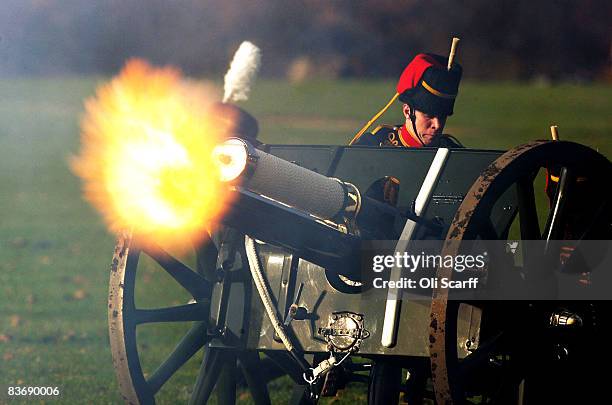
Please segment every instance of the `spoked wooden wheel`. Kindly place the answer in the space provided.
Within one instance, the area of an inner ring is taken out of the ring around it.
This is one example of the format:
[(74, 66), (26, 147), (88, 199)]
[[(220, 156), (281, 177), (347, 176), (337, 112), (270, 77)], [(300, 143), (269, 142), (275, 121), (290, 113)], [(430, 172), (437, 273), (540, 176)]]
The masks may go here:
[[(492, 222), (492, 214), (505, 192), (516, 192), (521, 240), (610, 239), (610, 196), (604, 191), (607, 179), (612, 175), (612, 165), (605, 157), (585, 146), (569, 142), (534, 141), (508, 151), (489, 166), (471, 187), (458, 210), (449, 229), (442, 252), (442, 256), (458, 254), (467, 240), (502, 240), (508, 238), (508, 229), (500, 229)], [(467, 302), (482, 309), (481, 337), (476, 349), (462, 360), (457, 357), (457, 311), (461, 302), (454, 300), (448, 289), (439, 288), (434, 291), (431, 309), (430, 348), (432, 375), (437, 404), (466, 403), (468, 397), (474, 394), (474, 386), (482, 380), (480, 402), (503, 403), (515, 403), (523, 399), (520, 384), (527, 368), (539, 360), (532, 357), (537, 351), (533, 350), (535, 332), (529, 329), (533, 326), (524, 320), (535, 319), (525, 312), (530, 305), (522, 301), (502, 302)], [(533, 180), (540, 169), (553, 169), (559, 172), (557, 189), (552, 200), (544, 229), (540, 228)], [(452, 277), (452, 268), (438, 268), (437, 277)], [(523, 259), (527, 263), (530, 256), (552, 254), (538, 251), (527, 252)], [(510, 361), (496, 371), (493, 365), (499, 358)], [(530, 288), (530, 280), (539, 280), (527, 274), (525, 288)], [(496, 270), (489, 267), (487, 277), (491, 277)], [(550, 393), (563, 388), (552, 386)], [(492, 321), (493, 327), (487, 328), (488, 321)], [(578, 187), (580, 180), (585, 182)]]
[[(210, 318), (211, 283), (201, 274), (200, 264), (202, 260), (211, 260), (210, 253), (206, 259), (206, 251), (197, 251), (197, 269), (192, 269), (158, 247), (137, 244), (129, 233), (119, 236), (112, 263), (109, 292), (109, 331), (112, 355), (121, 393), (126, 402), (133, 404), (154, 404), (156, 395), (168, 380), (203, 348), (205, 352), (199, 373), (187, 389), (191, 391), (189, 404), (202, 404), (207, 402), (212, 392), (216, 388), (219, 403), (234, 403), (236, 399), (236, 384), (241, 372), (249, 387), (252, 398), (258, 404), (268, 404), (270, 400), (265, 382), (259, 378), (259, 355), (255, 352), (211, 348), (207, 346), (213, 333), (209, 330)], [(192, 299), (180, 304), (164, 308), (148, 309), (137, 308), (135, 297), (137, 268), (144, 255), (150, 257), (185, 290), (189, 293)], [(179, 339), (171, 352), (151, 374), (144, 374), (138, 346), (140, 335), (137, 331), (141, 325), (156, 323), (180, 323), (191, 325), (187, 332)]]

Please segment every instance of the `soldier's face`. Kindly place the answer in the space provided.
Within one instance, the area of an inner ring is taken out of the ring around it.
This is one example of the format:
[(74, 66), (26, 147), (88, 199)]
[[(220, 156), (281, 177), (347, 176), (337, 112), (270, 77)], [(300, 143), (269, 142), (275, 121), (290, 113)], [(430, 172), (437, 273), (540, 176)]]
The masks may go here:
[[(416, 118), (415, 123), (416, 128), (419, 135), (425, 145), (429, 145), (436, 137), (442, 134), (446, 122), (447, 116), (432, 116), (418, 110), (415, 110), (415, 114)], [(406, 121), (406, 127), (410, 133), (414, 136), (412, 125), (409, 115), (410, 115), (410, 108), (407, 104), (403, 104), (403, 111)]]

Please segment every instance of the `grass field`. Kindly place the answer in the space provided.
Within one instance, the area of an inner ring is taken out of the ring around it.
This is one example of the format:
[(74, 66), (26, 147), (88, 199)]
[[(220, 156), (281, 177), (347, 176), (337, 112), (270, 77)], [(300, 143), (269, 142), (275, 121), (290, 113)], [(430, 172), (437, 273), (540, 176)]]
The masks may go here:
[[(92, 78), (0, 80), (0, 282), (0, 385), (59, 386), (65, 403), (118, 403), (120, 399), (111, 361), (106, 322), (108, 272), (114, 241), (95, 212), (81, 199), (79, 181), (70, 172), (66, 159), (78, 151), (78, 123), (85, 99), (102, 79)], [(559, 124), (562, 139), (582, 142), (597, 149), (609, 158), (612, 154), (612, 117), (612, 87), (603, 85), (538, 87), (509, 83), (465, 83), (455, 109), (455, 115), (448, 120), (446, 132), (453, 134), (470, 147), (505, 149), (532, 139), (549, 138), (549, 124)], [(282, 82), (262, 81), (256, 84), (251, 100), (244, 105), (260, 119), (261, 140), (272, 143), (345, 144), (366, 120), (384, 104), (394, 91), (393, 83), (384, 81), (356, 82), (316, 82), (292, 86)], [(197, 368), (196, 361), (180, 373), (161, 397), (163, 404), (187, 399)], [(160, 277), (151, 282), (149, 291), (142, 293), (145, 300), (180, 300), (179, 292), (166, 290)], [(153, 356), (162, 356), (176, 331), (165, 333), (155, 330), (146, 350)], [(386, 116), (389, 123), (401, 122), (399, 108), (395, 107)], [(333, 401), (349, 404), (364, 395), (358, 392)]]

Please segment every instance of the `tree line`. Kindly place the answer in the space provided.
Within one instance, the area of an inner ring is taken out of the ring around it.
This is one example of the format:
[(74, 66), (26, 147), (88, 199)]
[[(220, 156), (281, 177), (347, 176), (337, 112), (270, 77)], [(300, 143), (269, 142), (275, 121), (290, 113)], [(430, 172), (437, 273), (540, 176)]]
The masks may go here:
[(269, 76), (289, 76), (296, 79), (313, 76), (340, 77), (365, 77), (396, 76), (416, 53), (424, 51), (447, 54), (452, 36), (461, 37), (459, 57), (467, 77), (486, 79), (530, 79), (543, 77), (554, 80), (580, 80), (607, 79), (611, 78), (612, 30), (612, 3), (608, 0), (466, 0), (461, 2), (449, 0), (303, 0), (98, 0), (85, 2), (77, 0), (3, 0), (0, 6), (0, 74), (108, 74), (116, 72), (128, 57), (143, 57), (157, 64), (173, 64), (194, 75), (218, 75), (226, 69), (229, 59), (241, 41), (247, 39), (261, 47), (264, 54), (262, 74)]

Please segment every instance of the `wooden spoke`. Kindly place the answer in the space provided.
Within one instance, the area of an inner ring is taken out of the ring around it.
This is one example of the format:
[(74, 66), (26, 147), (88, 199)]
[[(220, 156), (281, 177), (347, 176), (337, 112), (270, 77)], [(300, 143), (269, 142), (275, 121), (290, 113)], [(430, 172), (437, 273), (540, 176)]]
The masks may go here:
[(539, 240), (541, 237), (533, 185), (533, 180), (530, 175), (520, 179), (517, 183), (518, 204), (520, 225), (521, 240)]
[(220, 349), (209, 347), (206, 351), (193, 391), (189, 401), (189, 405), (199, 405), (207, 403), (219, 377), (219, 375), (225, 359), (222, 354)]
[(206, 342), (207, 336), (207, 322), (197, 322), (192, 327), (180, 341), (172, 352), (147, 381), (152, 392), (156, 393), (170, 377), (202, 348)]
[(496, 240), (498, 239), (498, 235), (492, 222), (490, 217), (488, 218), (482, 222), (482, 228), (481, 228), (479, 233), (483, 240)]
[(491, 216), (491, 211), (480, 213), (479, 217), (477, 220), (481, 226), (477, 229), (473, 229), (467, 237), (469, 240), (473, 240), (480, 239), (489, 241), (498, 239), (498, 234), (492, 221)]
[(604, 202), (599, 205), (597, 209), (593, 210), (592, 215), (584, 229), (575, 239), (578, 240), (596, 240), (600, 238), (600, 234), (606, 231), (606, 227), (610, 227), (612, 215), (611, 212), (612, 199), (604, 199)]
[(206, 301), (166, 308), (150, 309), (136, 309), (133, 314), (135, 323), (139, 324), (161, 322), (175, 322), (198, 321), (207, 321), (209, 316), (209, 310), (210, 304)]
[(147, 249), (148, 254), (171, 276), (196, 299), (209, 297), (211, 293), (211, 287), (209, 282), (202, 276), (195, 272), (178, 260), (156, 245)]
[(370, 382), (368, 403), (375, 404), (393, 404), (398, 403), (399, 399), (400, 389), (402, 382), (402, 367), (396, 364), (383, 360), (374, 364), (370, 373)]
[(227, 353), (223, 353), (224, 360), (217, 384), (217, 395), (218, 403), (222, 405), (234, 405), (236, 402), (237, 373), (236, 356), (232, 351)]
[(270, 396), (266, 385), (267, 381), (263, 378), (262, 373), (261, 361), (257, 352), (245, 352), (238, 355), (239, 364), (253, 398), (256, 405), (267, 405), (271, 404)]

